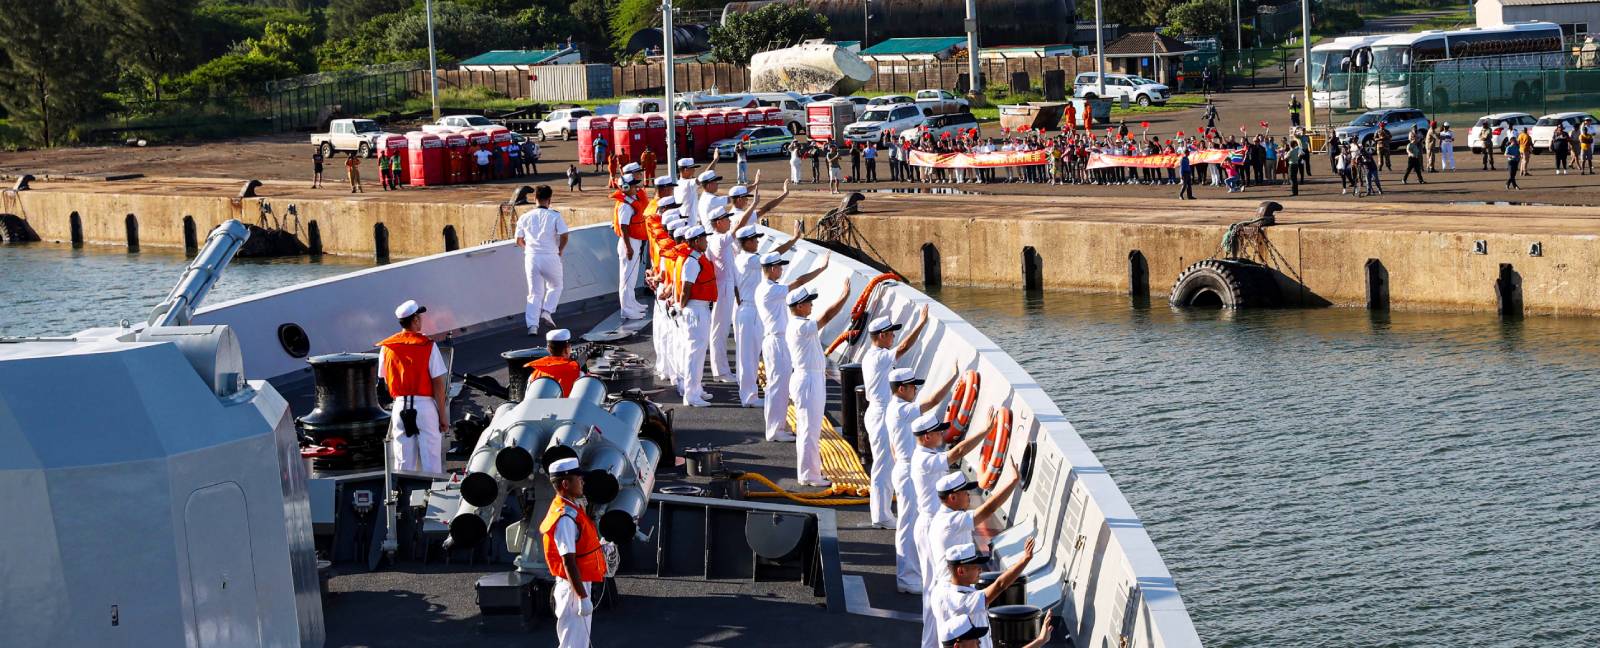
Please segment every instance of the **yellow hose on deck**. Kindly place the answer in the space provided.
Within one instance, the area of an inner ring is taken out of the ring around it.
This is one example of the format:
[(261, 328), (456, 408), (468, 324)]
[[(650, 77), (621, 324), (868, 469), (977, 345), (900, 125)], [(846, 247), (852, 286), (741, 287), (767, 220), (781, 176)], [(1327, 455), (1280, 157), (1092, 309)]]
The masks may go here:
[[(804, 493), (787, 491), (765, 476), (754, 472), (744, 473), (734, 479), (758, 482), (774, 492), (751, 492), (746, 495), (752, 498), (785, 498), (803, 504), (815, 506), (840, 506), (863, 505), (869, 504), (870, 480), (855, 450), (837, 431), (825, 415), (821, 425), (822, 430), (820, 448), (824, 475), (832, 483), (831, 487), (823, 491)], [(792, 404), (788, 408), (786, 417), (791, 429), (796, 426), (795, 410)], [(758, 384), (764, 388), (765, 384), (764, 367), (759, 365)]]

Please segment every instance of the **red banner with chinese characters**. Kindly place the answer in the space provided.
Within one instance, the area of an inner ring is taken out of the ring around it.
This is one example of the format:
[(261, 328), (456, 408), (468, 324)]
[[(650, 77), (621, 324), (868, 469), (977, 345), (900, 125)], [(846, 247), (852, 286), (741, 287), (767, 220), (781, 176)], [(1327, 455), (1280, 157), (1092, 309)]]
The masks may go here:
[[(1134, 156), (1091, 153), (1086, 168), (1091, 169), (1115, 168), (1120, 167), (1153, 169), (1176, 168), (1180, 165), (1181, 154), (1163, 154)], [(1227, 149), (1203, 149), (1189, 154), (1191, 164), (1216, 164), (1228, 161), (1238, 151)]]
[(1000, 152), (990, 153), (937, 153), (921, 151), (910, 151), (908, 162), (911, 166), (942, 168), (991, 168), (1015, 166), (1042, 165), (1048, 163), (1047, 152), (1043, 150), (1029, 151)]

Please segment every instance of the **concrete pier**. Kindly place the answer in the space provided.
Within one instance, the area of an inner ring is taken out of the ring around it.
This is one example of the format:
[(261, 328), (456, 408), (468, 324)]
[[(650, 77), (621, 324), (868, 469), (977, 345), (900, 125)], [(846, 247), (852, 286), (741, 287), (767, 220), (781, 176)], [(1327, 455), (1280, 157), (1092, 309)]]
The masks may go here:
[[(1272, 246), (1268, 261), (1291, 286), (1290, 300), (1306, 304), (1405, 309), (1493, 311), (1511, 303), (1527, 313), (1600, 316), (1600, 218), (1584, 208), (1288, 201), (1267, 234)], [(1194, 262), (1217, 255), (1227, 225), (1253, 217), (1253, 204), (1230, 201), (1015, 196), (870, 194), (852, 219), (858, 235), (882, 258), (913, 281), (1165, 295), (1180, 272)], [(36, 182), (33, 189), (4, 195), (0, 212), (20, 215), (44, 241), (143, 246), (191, 246), (220, 221), (236, 217), (249, 224), (282, 225), (309, 246), (328, 254), (396, 258), (425, 255), (507, 237), (519, 211), (503, 206), (512, 197), (510, 184), (346, 195), (302, 189), (303, 183), (267, 183), (254, 198), (236, 199), (241, 183), (210, 180), (142, 180), (111, 182)], [(601, 189), (573, 195), (561, 189), (554, 204), (574, 226), (610, 219), (610, 203)], [(796, 217), (814, 223), (840, 196), (797, 191), (776, 214), (765, 215), (776, 228), (788, 230)]]

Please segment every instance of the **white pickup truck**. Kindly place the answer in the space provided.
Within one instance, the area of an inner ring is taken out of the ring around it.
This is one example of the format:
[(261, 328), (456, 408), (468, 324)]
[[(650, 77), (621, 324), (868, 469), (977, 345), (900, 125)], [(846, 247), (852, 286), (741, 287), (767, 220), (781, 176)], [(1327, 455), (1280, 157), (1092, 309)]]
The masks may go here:
[(441, 117), (435, 124), (428, 124), (421, 127), (422, 131), (439, 135), (451, 134), (471, 130), (478, 130), (495, 124), (490, 119), (480, 115), (452, 115)]
[(323, 134), (312, 134), (310, 138), (312, 144), (318, 147), (325, 157), (331, 157), (337, 152), (354, 152), (363, 157), (370, 157), (376, 153), (380, 140), (392, 134), (386, 132), (374, 121), (366, 119), (337, 119), (330, 122), (330, 132)]
[(914, 100), (916, 104), (926, 112), (932, 114), (941, 114), (965, 112), (970, 112), (969, 102), (964, 98), (958, 97), (949, 91), (938, 89), (924, 89), (917, 92)]

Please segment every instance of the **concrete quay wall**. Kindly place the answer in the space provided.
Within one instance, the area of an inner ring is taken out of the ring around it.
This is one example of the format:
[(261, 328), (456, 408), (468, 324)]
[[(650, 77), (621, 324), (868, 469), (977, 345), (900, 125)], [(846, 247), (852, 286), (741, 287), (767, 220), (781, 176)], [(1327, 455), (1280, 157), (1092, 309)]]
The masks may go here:
[[(1428, 310), (1496, 311), (1507, 286), (1527, 313), (1600, 316), (1600, 221), (1580, 209), (1294, 202), (1279, 214), (1279, 224), (1267, 230), (1274, 265), (1290, 298), (1305, 304)], [(911, 280), (956, 285), (1032, 287), (1166, 296), (1178, 274), (1195, 261), (1215, 256), (1228, 223), (1249, 219), (1254, 205), (1237, 201), (1104, 200), (973, 195), (870, 197), (852, 219), (859, 240)], [(516, 215), (501, 216), (506, 188), (351, 196), (301, 193), (264, 186), (265, 198), (234, 199), (221, 185), (148, 182), (87, 187), (66, 182), (9, 195), (0, 212), (20, 214), (43, 240), (117, 245), (180, 246), (202, 242), (209, 229), (230, 217), (259, 225), (264, 200), (276, 219), (294, 225), (288, 206), (296, 207), (299, 240), (328, 254), (379, 257), (385, 237), (389, 259), (430, 254), (468, 246), (505, 237)], [(601, 192), (557, 195), (557, 204), (572, 227), (610, 219), (609, 202)], [(824, 193), (798, 192), (768, 219), (781, 231), (796, 217), (813, 224), (837, 199)]]

